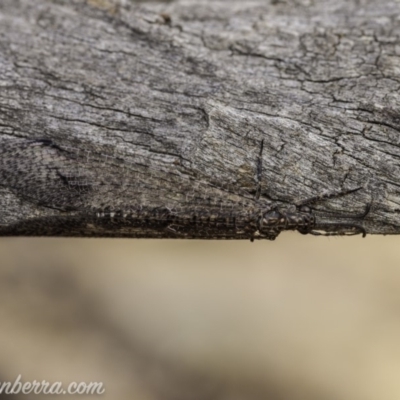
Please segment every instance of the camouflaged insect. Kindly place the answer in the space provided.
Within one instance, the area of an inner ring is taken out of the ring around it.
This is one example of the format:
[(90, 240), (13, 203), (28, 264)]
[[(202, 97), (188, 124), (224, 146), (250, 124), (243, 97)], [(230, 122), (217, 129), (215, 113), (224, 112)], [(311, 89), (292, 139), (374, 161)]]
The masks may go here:
[[(8, 219), (6, 212), (0, 210), (0, 235), (128, 237), (164, 238), (231, 239), (261, 239), (274, 240), (281, 232), (290, 230), (313, 235), (366, 235), (362, 222), (369, 210), (360, 215), (335, 215), (336, 222), (324, 222), (326, 215), (314, 211), (310, 206), (316, 202), (349, 194), (358, 191), (361, 187), (323, 195), (308, 199), (294, 206), (285, 208), (279, 207), (262, 198), (260, 184), (255, 191), (255, 195), (240, 192), (236, 189), (220, 188), (192, 177), (154, 171), (164, 182), (149, 201), (148, 193), (152, 190), (146, 178), (153, 172), (144, 166), (116, 157), (107, 156), (92, 150), (60, 145), (46, 139), (33, 140), (9, 138), (4, 136), (0, 138), (0, 186), (10, 202), (19, 202), (21, 218), (17, 221)], [(261, 155), (263, 143), (261, 142), (260, 156), (256, 166), (256, 174), (259, 178), (262, 173)], [(30, 209), (29, 205), (36, 205), (35, 212)], [(162, 191), (163, 184), (168, 190)]]

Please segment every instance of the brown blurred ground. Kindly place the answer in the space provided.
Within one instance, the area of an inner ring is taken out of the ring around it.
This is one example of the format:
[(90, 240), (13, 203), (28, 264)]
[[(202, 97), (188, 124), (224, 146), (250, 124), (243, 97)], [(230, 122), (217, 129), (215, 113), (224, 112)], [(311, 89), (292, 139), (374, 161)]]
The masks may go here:
[(26, 380), (62, 381), (66, 385), (73, 381), (103, 381), (106, 389), (105, 399), (228, 400), (250, 399), (400, 400), (400, 253), (398, 237), (336, 238), (305, 237), (297, 234), (284, 234), (275, 242), (235, 242), (62, 239), (0, 239), (0, 300), (0, 380), (14, 380), (19, 373)]

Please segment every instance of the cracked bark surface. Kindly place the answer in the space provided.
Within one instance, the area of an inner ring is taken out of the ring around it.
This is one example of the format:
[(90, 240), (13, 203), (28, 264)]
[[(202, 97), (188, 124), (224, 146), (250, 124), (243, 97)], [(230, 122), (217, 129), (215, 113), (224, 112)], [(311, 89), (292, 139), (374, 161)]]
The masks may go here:
[[(274, 209), (289, 211), (306, 199), (361, 188), (351, 194), (336, 196), (312, 204), (316, 230), (339, 234), (349, 233), (342, 225), (358, 224), (370, 234), (400, 234), (400, 66), (400, 6), (399, 2), (357, 1), (303, 1), (203, 2), (185, 1), (139, 4), (106, 1), (2, 0), (0, 4), (0, 235), (43, 235), (148, 237), (249, 238), (259, 228), (256, 217)], [(369, 214), (358, 222), (352, 217), (362, 213), (371, 204)]]

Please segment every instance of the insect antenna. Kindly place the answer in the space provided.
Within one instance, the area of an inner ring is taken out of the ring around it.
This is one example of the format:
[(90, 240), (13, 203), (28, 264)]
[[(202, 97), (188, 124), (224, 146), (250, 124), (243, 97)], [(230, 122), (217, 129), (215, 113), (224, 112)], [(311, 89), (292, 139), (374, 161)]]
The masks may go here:
[(309, 206), (318, 202), (321, 201), (327, 200), (333, 198), (341, 197), (355, 192), (364, 188), (362, 186), (355, 188), (346, 190), (327, 193), (309, 198), (295, 204), (298, 208), (304, 206)]
[(318, 212), (318, 210), (314, 210), (317, 211), (319, 216), (324, 217), (328, 217), (333, 214), (334, 214), (336, 218), (341, 219), (354, 219), (363, 220), (369, 213), (372, 207), (372, 203), (371, 202), (366, 205), (366, 206), (365, 210), (361, 213), (357, 214), (345, 214), (335, 211), (328, 211), (326, 210), (322, 212)]

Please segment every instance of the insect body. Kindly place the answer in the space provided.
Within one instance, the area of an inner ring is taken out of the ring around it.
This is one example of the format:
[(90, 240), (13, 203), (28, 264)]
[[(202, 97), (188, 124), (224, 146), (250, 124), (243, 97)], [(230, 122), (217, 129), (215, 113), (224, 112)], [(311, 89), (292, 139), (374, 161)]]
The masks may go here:
[[(13, 213), (13, 221), (4, 213), (0, 213), (0, 236), (9, 235), (82, 236), (166, 238), (231, 239), (263, 239), (274, 240), (282, 231), (291, 230), (319, 236), (367, 234), (361, 223), (370, 208), (360, 216), (348, 215), (335, 215), (335, 222), (325, 221), (323, 213), (313, 210), (310, 205), (321, 200), (343, 196), (358, 191), (362, 187), (326, 194), (305, 200), (287, 211), (272, 204), (262, 194), (266, 191), (261, 188), (263, 140), (261, 144), (256, 171), (258, 181), (255, 194), (240, 190), (236, 187), (217, 187), (211, 182), (182, 174), (167, 174), (162, 171), (144, 169), (135, 159), (131, 163), (123, 159), (106, 157), (94, 151), (83, 151), (65, 148), (46, 139), (39, 140), (11, 139), (0, 136), (0, 187), (5, 188), (26, 207), (21, 218), (17, 217), (22, 213)], [(30, 209), (31, 205), (36, 205), (35, 214)]]

